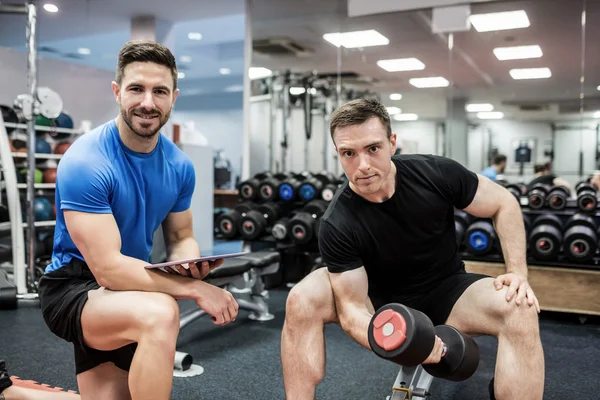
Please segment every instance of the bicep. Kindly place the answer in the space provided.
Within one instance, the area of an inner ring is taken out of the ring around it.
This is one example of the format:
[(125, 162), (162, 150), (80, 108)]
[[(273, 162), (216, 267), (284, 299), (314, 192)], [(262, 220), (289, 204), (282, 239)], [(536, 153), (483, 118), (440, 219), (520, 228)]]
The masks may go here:
[(368, 280), (366, 271), (364, 267), (360, 267), (352, 270), (338, 273), (329, 273), (330, 281), (338, 309), (338, 314), (346, 311), (347, 307), (366, 307), (368, 294)]
[(188, 237), (193, 237), (193, 219), (191, 209), (179, 212), (170, 212), (162, 223), (163, 233), (166, 243), (172, 243)]
[(498, 184), (483, 176), (478, 174), (479, 181), (476, 193), (472, 201), (464, 210), (466, 212), (474, 216), (482, 218), (493, 218), (503, 205), (512, 202), (516, 203), (516, 199), (505, 188)]
[(113, 257), (119, 255), (121, 250), (121, 239), (119, 230), (116, 222), (112, 214), (105, 214), (89, 213), (70, 210), (65, 210), (64, 216), (67, 229), (71, 238), (84, 258), (86, 262), (94, 274), (100, 271), (103, 267), (109, 264)]

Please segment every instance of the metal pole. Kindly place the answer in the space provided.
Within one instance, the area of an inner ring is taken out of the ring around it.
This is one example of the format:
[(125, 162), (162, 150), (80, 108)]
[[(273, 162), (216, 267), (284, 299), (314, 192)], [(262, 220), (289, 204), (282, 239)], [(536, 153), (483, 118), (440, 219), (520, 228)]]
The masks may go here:
[(28, 257), (29, 276), (28, 281), (31, 288), (34, 280), (35, 256), (35, 217), (34, 210), (35, 188), (34, 184), (35, 180), (35, 154), (36, 146), (35, 123), (35, 104), (37, 101), (37, 68), (36, 59), (37, 55), (36, 48), (36, 30), (37, 14), (36, 1), (30, 1), (27, 5), (27, 32), (28, 54), (28, 85), (29, 93), (32, 98), (30, 114), (31, 118), (28, 122), (28, 153), (27, 198), (27, 240), (29, 252)]
[(291, 75), (290, 71), (286, 71), (284, 75), (282, 94), (282, 115), (283, 135), (283, 139), (281, 143), (282, 152), (281, 157), (281, 171), (286, 173), (287, 167), (287, 153), (288, 145), (289, 123), (290, 113), (291, 109), (290, 100), (290, 95)]

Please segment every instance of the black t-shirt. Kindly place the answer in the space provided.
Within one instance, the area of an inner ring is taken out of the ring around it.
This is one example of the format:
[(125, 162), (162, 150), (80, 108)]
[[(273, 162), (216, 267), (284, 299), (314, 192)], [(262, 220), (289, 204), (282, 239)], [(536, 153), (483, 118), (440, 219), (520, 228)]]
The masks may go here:
[(529, 191), (535, 184), (539, 184), (539, 183), (551, 186), (553, 186), (553, 182), (555, 178), (556, 180), (556, 175), (550, 174), (546, 175), (542, 175), (535, 178), (527, 185)]
[(369, 289), (388, 294), (403, 294), (420, 293), (432, 284), (463, 268), (464, 264), (459, 256), (455, 238), (454, 207), (464, 209), (473, 201), (478, 185), (478, 176), (453, 160), (437, 155), (394, 155), (392, 159), (397, 169), (395, 194), (383, 203), (370, 202), (353, 192), (347, 183), (336, 193), (321, 221), (319, 233), (319, 246), (322, 257), (330, 272), (343, 272), (364, 266), (368, 276)]

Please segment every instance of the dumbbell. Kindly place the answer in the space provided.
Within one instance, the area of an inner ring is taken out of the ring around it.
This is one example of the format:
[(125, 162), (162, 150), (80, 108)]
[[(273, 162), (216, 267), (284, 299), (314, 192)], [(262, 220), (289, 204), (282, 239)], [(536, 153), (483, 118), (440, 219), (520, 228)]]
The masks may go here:
[(596, 190), (595, 186), (590, 183), (581, 182), (576, 185), (577, 202), (577, 206), (581, 211), (586, 212), (595, 211), (597, 207), (597, 199)]
[(273, 225), (271, 230), (271, 234), (277, 241), (281, 242), (286, 241), (289, 237), (289, 229), (290, 217), (283, 217), (276, 221)]
[(258, 188), (257, 195), (258, 199), (262, 202), (270, 202), (278, 200), (279, 196), (279, 189), (282, 183), (293, 176), (291, 173), (278, 173), (274, 175), (265, 179), (260, 183)]
[(398, 303), (392, 303), (381, 307), (373, 316), (368, 327), (368, 338), (371, 349), (375, 354), (384, 359), (390, 360), (400, 365), (408, 367), (419, 365), (427, 359), (434, 347), (436, 335), (440, 338), (444, 344), (445, 353), (439, 363), (422, 365), (423, 369), (433, 376), (453, 381), (464, 381), (474, 374), (479, 364), (479, 351), (476, 342), (470, 337), (463, 334), (453, 327), (446, 325), (434, 326), (430, 319), (423, 313)]
[(456, 237), (456, 244), (460, 247), (464, 240), (465, 234), (465, 230), (469, 225), (472, 219), (472, 216), (465, 212), (459, 209), (454, 209), (454, 217)]
[(262, 181), (272, 176), (271, 172), (263, 172), (257, 174), (253, 177), (247, 180), (240, 183), (238, 189), (239, 197), (244, 201), (254, 201), (257, 197), (258, 191)]
[(523, 221), (526, 235), (527, 237), (530, 230), (531, 224), (529, 216), (523, 214)]
[(328, 204), (322, 200), (314, 200), (304, 206), (301, 211), (297, 212), (289, 222), (289, 234), (296, 244), (304, 244), (308, 243), (317, 236), (320, 218), (326, 211)]
[(233, 210), (223, 213), (217, 218), (216, 227), (216, 231), (221, 234), (226, 239), (232, 239), (236, 237), (239, 231), (238, 227), (241, 219), (245, 214), (251, 210), (257, 209), (258, 205), (256, 203), (248, 202), (241, 202)]
[(288, 202), (292, 202), (299, 198), (299, 190), (302, 183), (306, 178), (310, 174), (307, 173), (303, 174), (294, 174), (289, 178), (284, 181), (279, 187), (279, 196), (281, 200)]
[(539, 209), (543, 208), (546, 203), (546, 199), (549, 192), (549, 186), (544, 184), (539, 183), (539, 184), (534, 185), (528, 193), (529, 207), (533, 209)]
[(520, 200), (521, 196), (525, 195), (527, 191), (527, 189), (525, 185), (521, 184), (509, 184), (504, 187), (512, 194), (513, 194), (519, 203), (520, 205)]
[(536, 218), (533, 224), (533, 229), (529, 236), (529, 248), (533, 257), (538, 260), (545, 261), (550, 261), (555, 260), (558, 256), (563, 238), (563, 223), (559, 217), (553, 214), (543, 214)]
[(549, 192), (547, 196), (547, 203), (549, 208), (553, 210), (559, 211), (565, 209), (567, 205), (567, 200), (570, 194), (569, 189), (561, 185), (557, 185), (552, 187)]
[(569, 259), (574, 262), (588, 262), (595, 256), (598, 246), (597, 226), (594, 220), (591, 216), (583, 214), (576, 214), (568, 220), (565, 226), (565, 231), (563, 243), (564, 252)]
[(299, 192), (300, 198), (305, 201), (310, 201), (318, 198), (322, 198), (322, 193), (325, 187), (336, 179), (328, 172), (313, 174), (307, 177), (300, 187)]
[(466, 234), (466, 244), (468, 252), (475, 255), (483, 256), (491, 252), (494, 248), (497, 242), (497, 235), (491, 220), (483, 219), (477, 220), (468, 227)]
[(280, 216), (284, 214), (282, 207), (275, 203), (265, 203), (260, 205), (255, 209), (247, 211), (241, 218), (239, 222), (239, 231), (243, 239), (248, 240), (254, 240), (264, 233), (268, 233), (268, 229), (275, 223)]

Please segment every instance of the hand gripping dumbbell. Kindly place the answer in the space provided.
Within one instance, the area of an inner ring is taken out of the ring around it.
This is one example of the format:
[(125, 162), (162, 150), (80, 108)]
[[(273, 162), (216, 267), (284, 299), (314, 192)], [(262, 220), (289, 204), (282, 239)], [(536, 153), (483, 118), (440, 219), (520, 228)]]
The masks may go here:
[(258, 193), (259, 187), (262, 181), (272, 176), (270, 172), (257, 173), (254, 177), (240, 183), (238, 189), (238, 194), (240, 198), (244, 201), (252, 201), (256, 199)]
[(479, 362), (479, 351), (476, 342), (470, 337), (463, 334), (453, 327), (446, 325), (434, 326), (430, 319), (423, 313), (398, 303), (391, 303), (381, 307), (373, 316), (368, 327), (368, 338), (371, 349), (378, 356), (403, 366), (410, 367), (422, 364), (429, 356), (434, 348), (436, 336), (440, 338), (444, 344), (444, 354), (439, 363), (422, 365), (423, 369), (433, 376), (453, 381), (462, 381), (467, 379), (476, 372)]
[(543, 261), (549, 261), (556, 260), (560, 251), (561, 245), (563, 238), (563, 223), (559, 217), (553, 214), (542, 214), (533, 221), (533, 228), (529, 236), (529, 249), (531, 254), (535, 259)]
[(252, 202), (243, 202), (238, 204), (235, 208), (218, 216), (217, 219), (215, 228), (216, 232), (221, 234), (226, 239), (233, 239), (239, 234), (239, 224), (242, 217), (248, 212), (257, 208), (259, 206)]
[(547, 204), (550, 209), (558, 211), (566, 208), (567, 204), (567, 200), (570, 194), (570, 190), (564, 186), (558, 185), (552, 187), (549, 192), (547, 196)]
[(289, 222), (289, 233), (294, 242), (298, 244), (304, 244), (308, 243), (317, 236), (318, 232), (320, 217), (324, 214), (327, 209), (328, 204), (322, 200), (314, 200), (303, 207), (302, 211), (297, 212), (293, 218)]
[(481, 256), (485, 255), (493, 251), (498, 242), (497, 241), (497, 235), (491, 220), (485, 219), (480, 219), (469, 225), (469, 226), (466, 232), (466, 243), (467, 251), (471, 254)]
[(596, 210), (598, 201), (595, 186), (590, 183), (581, 182), (576, 185), (577, 205), (580, 210), (584, 212), (592, 212)]
[(565, 226), (563, 245), (564, 252), (571, 261), (578, 262), (588, 262), (595, 256), (598, 246), (597, 226), (594, 220), (591, 216), (583, 214), (576, 214), (568, 220)]
[(544, 207), (546, 203), (547, 196), (549, 192), (549, 186), (541, 183), (533, 186), (528, 193), (528, 201), (530, 209), (540, 209)]
[(459, 209), (455, 209), (454, 212), (455, 229), (456, 235), (456, 244), (460, 247), (464, 240), (465, 235), (465, 231), (468, 226), (473, 218), (467, 213)]

